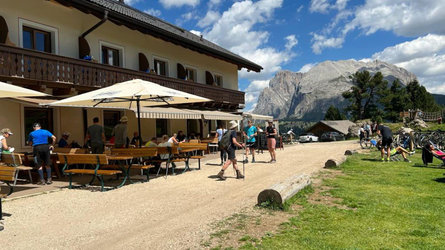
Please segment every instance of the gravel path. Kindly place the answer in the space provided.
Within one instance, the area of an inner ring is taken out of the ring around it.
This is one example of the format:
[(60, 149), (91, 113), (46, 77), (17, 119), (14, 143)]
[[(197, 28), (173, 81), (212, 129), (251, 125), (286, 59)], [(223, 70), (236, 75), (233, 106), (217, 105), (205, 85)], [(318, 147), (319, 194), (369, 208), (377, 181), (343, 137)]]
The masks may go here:
[[(225, 182), (211, 178), (219, 172), (220, 166), (202, 164), (202, 170), (189, 172), (179, 175), (153, 179), (148, 183), (134, 184), (115, 190), (103, 193), (84, 190), (68, 190), (16, 200), (4, 202), (4, 213), (11, 213), (10, 217), (4, 217), (5, 230), (0, 233), (0, 249), (41, 249), (45, 248), (94, 249), (118, 249), (129, 248), (172, 249), (201, 248), (200, 243), (210, 232), (209, 224), (229, 216), (246, 207), (254, 206), (259, 192), (275, 183), (285, 179), (292, 175), (302, 173), (311, 174), (321, 169), (328, 158), (337, 158), (343, 155), (346, 149), (357, 149), (359, 145), (353, 140), (344, 142), (300, 144), (276, 151), (278, 162), (274, 164), (264, 163), (246, 164), (246, 177), (245, 181), (229, 178)], [(257, 156), (257, 161), (264, 162), (269, 160), (269, 154), (266, 152)], [(225, 175), (234, 178), (234, 173), (230, 166)], [(207, 163), (219, 163), (219, 159), (210, 161)], [(243, 158), (238, 154), (238, 159)]]

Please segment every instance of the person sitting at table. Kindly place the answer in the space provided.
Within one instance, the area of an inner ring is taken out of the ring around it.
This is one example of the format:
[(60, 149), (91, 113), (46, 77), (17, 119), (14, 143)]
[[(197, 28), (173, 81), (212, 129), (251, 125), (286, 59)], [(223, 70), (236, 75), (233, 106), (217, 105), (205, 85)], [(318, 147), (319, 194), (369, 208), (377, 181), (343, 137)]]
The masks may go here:
[(9, 138), (10, 135), (14, 135), (13, 134), (9, 128), (5, 128), (0, 131), (0, 142), (1, 146), (0, 151), (0, 157), (3, 152), (5, 153), (9, 153), (14, 151), (14, 148), (8, 146), (7, 141), (6, 139)]
[(58, 147), (63, 148), (68, 148), (71, 146), (68, 143), (68, 141), (70, 134), (69, 132), (65, 132), (62, 134), (62, 138), (60, 139), (58, 143)]
[(158, 146), (157, 142), (157, 138), (156, 137), (152, 137), (150, 141), (145, 144), (146, 147), (156, 147)]
[(180, 130), (180, 132), (179, 130), (176, 138), (178, 142), (184, 142), (186, 141), (186, 137), (182, 130)]
[(133, 138), (132, 139), (130, 143), (132, 145), (139, 146), (140, 140), (141, 142), (141, 137), (140, 137), (138, 132), (134, 132)]
[(169, 138), (168, 142), (172, 145), (178, 145), (179, 143), (179, 141), (177, 139), (177, 135), (175, 132), (172, 137)]

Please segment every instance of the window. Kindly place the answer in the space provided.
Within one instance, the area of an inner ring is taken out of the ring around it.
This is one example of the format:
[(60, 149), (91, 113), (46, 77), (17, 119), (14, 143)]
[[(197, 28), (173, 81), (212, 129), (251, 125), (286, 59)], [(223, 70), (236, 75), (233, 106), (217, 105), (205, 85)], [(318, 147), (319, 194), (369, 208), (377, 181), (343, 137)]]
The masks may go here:
[(102, 63), (114, 66), (121, 66), (120, 63), (120, 54), (118, 49), (111, 48), (106, 46), (102, 46)]
[(166, 61), (163, 61), (158, 59), (154, 59), (154, 68), (155, 72), (159, 75), (167, 76), (168, 72), (167, 68), (168, 64)]
[(106, 139), (109, 140), (112, 136), (112, 131), (115, 125), (118, 124), (121, 117), (121, 113), (120, 111), (104, 110), (103, 112), (104, 130)]
[(23, 48), (31, 49), (40, 51), (50, 53), (52, 52), (51, 41), (51, 33), (46, 31), (41, 30), (25, 26), (23, 26), (23, 32), (22, 36), (23, 40)]
[(222, 87), (223, 85), (223, 77), (220, 75), (216, 75), (215, 73), (214, 77), (214, 81), (216, 85)]
[(191, 81), (196, 82), (196, 70), (192, 68), (188, 68), (187, 66), (186, 71), (186, 80), (190, 80)]
[(42, 108), (28, 107), (24, 107), (25, 135), (25, 144), (28, 139), (29, 134), (33, 131), (33, 124), (37, 122), (41, 125), (42, 129), (46, 129), (52, 133), (54, 133), (53, 118), (53, 110), (51, 109)]
[(167, 119), (156, 119), (156, 137), (161, 137), (166, 134), (167, 134)]

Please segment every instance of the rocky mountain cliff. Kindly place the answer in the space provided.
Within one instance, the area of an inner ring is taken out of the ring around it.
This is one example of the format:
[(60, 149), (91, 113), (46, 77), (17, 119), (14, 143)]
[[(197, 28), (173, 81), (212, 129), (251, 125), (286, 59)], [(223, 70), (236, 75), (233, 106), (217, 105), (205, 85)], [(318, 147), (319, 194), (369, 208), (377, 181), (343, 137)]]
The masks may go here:
[(257, 104), (253, 112), (258, 114), (271, 115), (278, 119), (287, 118), (292, 118), (310, 121), (316, 121), (322, 119), (329, 106), (333, 105), (341, 109), (347, 105), (341, 93), (351, 88), (352, 82), (349, 77), (356, 72), (366, 70), (372, 73), (381, 72), (389, 83), (392, 83), (394, 79), (399, 79), (402, 83), (406, 84), (415, 79), (416, 76), (404, 69), (388, 63), (380, 61), (373, 61), (367, 62), (351, 60), (346, 60), (342, 61), (325, 61), (315, 66), (306, 73), (298, 73), (287, 71), (279, 71), (269, 83), (269, 87), (265, 88), (259, 96)]

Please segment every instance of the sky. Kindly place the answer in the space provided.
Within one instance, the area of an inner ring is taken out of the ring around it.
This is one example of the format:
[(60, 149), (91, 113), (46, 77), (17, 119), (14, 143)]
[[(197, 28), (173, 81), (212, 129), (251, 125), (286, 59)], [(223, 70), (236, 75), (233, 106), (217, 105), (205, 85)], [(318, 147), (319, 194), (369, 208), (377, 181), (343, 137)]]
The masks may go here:
[(433, 93), (445, 93), (445, 0), (207, 0), (124, 0), (131, 6), (200, 35), (209, 40), (260, 65), (264, 68), (260, 73), (248, 72), (244, 69), (239, 72), (239, 89), (246, 92), (246, 111), (255, 108), (258, 96), (278, 71), (285, 70), (296, 72), (306, 72), (318, 63), (328, 60), (381, 60), (404, 68), (416, 75), (420, 83)]

